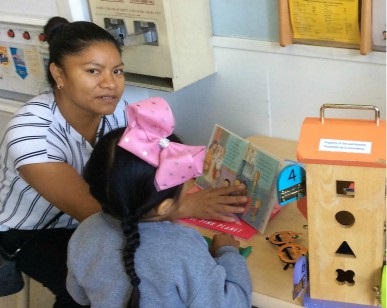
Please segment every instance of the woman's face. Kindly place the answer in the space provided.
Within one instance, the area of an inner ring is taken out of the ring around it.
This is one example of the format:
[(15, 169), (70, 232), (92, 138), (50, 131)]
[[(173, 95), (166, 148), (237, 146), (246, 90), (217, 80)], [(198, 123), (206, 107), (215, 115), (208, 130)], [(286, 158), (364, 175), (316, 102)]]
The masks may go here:
[(58, 93), (57, 97), (58, 103), (79, 114), (105, 115), (113, 113), (123, 93), (125, 84), (123, 69), (124, 65), (120, 54), (116, 47), (111, 43), (107, 42), (97, 42), (77, 54), (65, 56), (61, 67), (56, 67), (58, 74), (55, 79), (58, 85), (61, 85), (61, 89), (57, 91)]

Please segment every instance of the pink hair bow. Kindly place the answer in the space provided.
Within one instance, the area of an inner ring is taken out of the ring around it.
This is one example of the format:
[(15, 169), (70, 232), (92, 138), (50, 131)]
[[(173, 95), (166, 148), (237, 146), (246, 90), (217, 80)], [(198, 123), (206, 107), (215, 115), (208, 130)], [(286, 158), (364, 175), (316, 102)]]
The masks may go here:
[(203, 164), (206, 146), (190, 146), (169, 141), (167, 137), (171, 135), (175, 126), (175, 120), (169, 105), (165, 100), (159, 97), (153, 97), (127, 106), (128, 125), (123, 135), (117, 144), (157, 168), (155, 179), (155, 186), (158, 191), (172, 187), (183, 183), (202, 174)]

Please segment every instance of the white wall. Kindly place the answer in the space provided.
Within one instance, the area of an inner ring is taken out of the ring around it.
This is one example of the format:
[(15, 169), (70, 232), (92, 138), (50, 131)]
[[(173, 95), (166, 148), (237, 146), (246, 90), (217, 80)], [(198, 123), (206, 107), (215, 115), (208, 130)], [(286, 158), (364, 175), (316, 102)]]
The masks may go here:
[[(278, 43), (220, 37), (214, 37), (213, 42), (217, 69), (217, 73), (183, 89), (174, 93), (169, 93), (132, 87), (127, 87), (125, 97), (133, 101), (152, 96), (163, 96), (171, 105), (177, 120), (177, 133), (187, 142), (195, 144), (207, 144), (213, 129), (214, 124), (218, 123), (244, 137), (257, 134), (294, 140), (298, 139), (300, 128), (305, 117), (319, 117), (319, 110), (322, 104), (329, 103), (375, 105), (381, 109), (382, 119), (385, 119), (386, 109), (386, 60), (385, 53), (373, 52), (365, 56), (360, 55), (358, 50), (297, 45), (282, 48)], [(336, 117), (347, 118), (351, 117), (373, 119), (374, 115), (372, 111), (361, 112), (355, 111), (327, 110), (326, 117)]]
[[(151, 96), (162, 96), (170, 102), (177, 120), (177, 132), (186, 142), (207, 144), (211, 134), (214, 124), (218, 123), (244, 137), (257, 134), (297, 140), (304, 117), (319, 117), (319, 107), (325, 103), (371, 104), (379, 107), (385, 120), (386, 106), (386, 54), (382, 52), (373, 52), (365, 56), (360, 55), (358, 50), (309, 46), (296, 44), (285, 48), (280, 47), (278, 43), (267, 40), (259, 41), (256, 37), (272, 37), (277, 31), (277, 2), (270, 0), (248, 1), (252, 8), (236, 0), (222, 2), (216, 1), (211, 2), (214, 20), (214, 32), (224, 36), (214, 36), (213, 42), (217, 73), (183, 89), (174, 93), (163, 92), (128, 86), (124, 96), (133, 102)], [(238, 23), (241, 14), (246, 19), (246, 27), (241, 35), (247, 31), (254, 39), (231, 38), (229, 33), (233, 28), (229, 27), (229, 20)], [(56, 10), (78, 1), (72, 0), (45, 0), (48, 4), (45, 11)], [(22, 0), (8, 1), (0, 0), (5, 12), (20, 12)], [(372, 118), (373, 114), (357, 113), (353, 111), (343, 112), (329, 111), (328, 116), (340, 116), (346, 118), (351, 116)], [(28, 12), (35, 15), (42, 8), (40, 3), (37, 10), (34, 6)], [(256, 36), (250, 33), (248, 29), (260, 30)], [(262, 11), (257, 19), (256, 14), (258, 7), (262, 7)], [(249, 24), (253, 20), (259, 21), (259, 26)]]

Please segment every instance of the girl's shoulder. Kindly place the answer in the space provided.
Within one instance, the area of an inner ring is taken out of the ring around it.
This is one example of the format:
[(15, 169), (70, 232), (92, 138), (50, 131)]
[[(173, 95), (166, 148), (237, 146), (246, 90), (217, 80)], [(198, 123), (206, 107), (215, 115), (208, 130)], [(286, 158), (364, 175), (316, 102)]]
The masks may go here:
[(164, 222), (146, 223), (140, 224), (140, 230), (142, 238), (149, 243), (153, 242), (156, 246), (158, 242), (163, 244), (167, 243), (174, 246), (192, 248), (204, 245), (206, 248), (206, 242), (201, 234), (193, 228), (185, 226), (179, 223), (166, 221)]
[(114, 242), (118, 240), (122, 237), (122, 233), (119, 221), (106, 214), (102, 213), (96, 213), (91, 215), (83, 221), (82, 221), (74, 232), (71, 238), (70, 242), (70, 246), (74, 248), (75, 246), (83, 245), (86, 241), (90, 245), (98, 245), (98, 243), (105, 242)]
[(107, 232), (113, 231), (117, 231), (121, 232), (120, 221), (107, 214), (102, 212), (97, 212), (99, 213), (92, 214), (79, 224), (75, 233), (81, 233), (88, 234), (86, 233), (94, 234), (97, 232), (103, 234)]
[[(194, 235), (199, 234), (200, 236), (200, 233), (194, 229), (183, 224), (178, 222), (164, 221), (161, 222), (147, 222), (141, 223), (139, 224), (140, 228), (140, 230), (151, 230), (148, 232), (159, 232), (163, 235), (167, 237), (171, 233), (180, 232), (178, 233)], [(147, 232), (149, 231), (144, 231)]]

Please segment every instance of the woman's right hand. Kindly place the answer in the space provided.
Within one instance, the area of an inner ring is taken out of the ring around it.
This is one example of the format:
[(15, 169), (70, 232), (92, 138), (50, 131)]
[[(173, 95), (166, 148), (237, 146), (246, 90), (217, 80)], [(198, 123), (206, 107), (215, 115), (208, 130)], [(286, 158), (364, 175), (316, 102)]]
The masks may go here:
[(219, 233), (214, 235), (213, 238), (210, 248), (210, 254), (214, 256), (217, 250), (225, 246), (232, 246), (238, 249), (239, 249), (240, 245), (240, 242), (236, 240), (235, 239), (234, 237), (228, 234), (223, 233)]
[(245, 195), (246, 189), (244, 185), (235, 185), (237, 186), (224, 187), (212, 189), (213, 188), (197, 191), (197, 192), (185, 194), (179, 201), (179, 209), (168, 219), (176, 219), (188, 217), (203, 219), (213, 219), (228, 222), (235, 222), (235, 214), (244, 213), (245, 209), (244, 207), (248, 199)]

